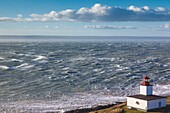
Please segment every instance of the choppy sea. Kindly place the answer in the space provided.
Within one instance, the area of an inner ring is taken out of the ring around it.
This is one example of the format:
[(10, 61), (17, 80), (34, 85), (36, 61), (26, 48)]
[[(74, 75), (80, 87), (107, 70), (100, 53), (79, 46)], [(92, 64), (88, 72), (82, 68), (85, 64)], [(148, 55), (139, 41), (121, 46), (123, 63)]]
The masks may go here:
[(57, 41), (59, 40), (51, 41), (34, 41), (1, 41), (0, 44), (0, 113), (19, 113), (21, 112), (28, 113), (62, 112), (82, 108), (88, 108), (100, 105), (112, 104), (119, 101), (125, 101), (127, 95), (130, 95), (139, 93), (139, 84), (145, 74), (149, 76), (154, 87), (154, 94), (165, 95), (170, 95), (170, 41), (161, 41), (161, 37), (158, 41), (148, 40), (134, 40), (126, 41), (109, 39), (104, 41), (99, 41), (96, 39), (91, 41), (87, 40), (79, 41)]

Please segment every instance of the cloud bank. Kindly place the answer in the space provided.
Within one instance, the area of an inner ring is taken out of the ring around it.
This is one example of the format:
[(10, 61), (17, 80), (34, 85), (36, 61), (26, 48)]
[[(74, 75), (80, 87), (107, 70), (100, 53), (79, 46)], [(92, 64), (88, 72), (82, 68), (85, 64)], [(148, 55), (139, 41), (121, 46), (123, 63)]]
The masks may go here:
[(101, 25), (87, 25), (85, 26), (84, 27), (84, 28), (97, 29), (138, 29), (136, 27), (126, 26), (115, 26)]
[(0, 17), (0, 22), (49, 22), (68, 21), (72, 21), (91, 22), (105, 22), (124, 21), (170, 21), (170, 10), (163, 7), (158, 7), (154, 9), (152, 9), (148, 6), (138, 7), (134, 6), (130, 6), (127, 8), (123, 8), (115, 6), (114, 7), (100, 4), (96, 4), (90, 8), (84, 7), (81, 8), (77, 10), (69, 9), (64, 10), (59, 12), (55, 11), (52, 11), (46, 14), (31, 14), (28, 18), (24, 18), (20, 13), (16, 18), (4, 17)]
[(166, 23), (166, 24), (159, 26), (162, 28), (166, 29), (170, 29), (170, 23)]

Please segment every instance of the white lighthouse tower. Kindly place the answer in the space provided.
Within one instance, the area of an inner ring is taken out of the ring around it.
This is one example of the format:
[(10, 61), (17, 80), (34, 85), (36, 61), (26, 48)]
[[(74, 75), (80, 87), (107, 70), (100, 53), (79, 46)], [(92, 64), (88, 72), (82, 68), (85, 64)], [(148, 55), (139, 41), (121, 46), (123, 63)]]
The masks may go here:
[(140, 94), (143, 95), (147, 95), (145, 96), (152, 95), (152, 88), (153, 90), (152, 86), (153, 87), (150, 83), (149, 79), (151, 79), (149, 77), (145, 76), (143, 79), (143, 80), (140, 85)]
[(162, 96), (154, 95), (152, 94), (153, 90), (153, 86), (151, 85), (149, 80), (150, 78), (146, 76), (144, 76), (143, 80), (140, 84), (140, 94), (129, 96), (127, 98), (127, 104), (128, 108), (134, 108), (140, 110), (148, 111), (159, 108), (166, 107), (166, 100), (167, 98)]

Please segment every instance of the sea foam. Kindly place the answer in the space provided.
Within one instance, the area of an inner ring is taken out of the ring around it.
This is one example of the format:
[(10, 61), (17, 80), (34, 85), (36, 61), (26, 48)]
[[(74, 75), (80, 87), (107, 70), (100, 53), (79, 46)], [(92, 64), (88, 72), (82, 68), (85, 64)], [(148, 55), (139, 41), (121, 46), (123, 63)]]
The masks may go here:
[[(87, 93), (79, 93), (75, 94), (72, 96), (64, 96), (60, 98), (62, 99), (50, 101), (43, 101), (38, 100), (32, 101), (27, 100), (23, 101), (9, 102), (1, 104), (1, 109), (6, 109), (7, 112), (9, 108), (12, 111), (16, 110), (18, 111), (33, 112), (49, 112), (53, 111), (54, 112), (61, 113), (65, 111), (68, 111), (76, 109), (89, 108), (95, 107), (103, 105), (113, 104), (117, 102), (122, 102), (126, 101), (126, 96), (113, 96), (114, 92), (102, 91), (97, 91), (99, 92)], [(154, 94), (157, 94), (166, 96), (170, 95), (169, 91), (170, 89), (170, 85), (157, 85), (155, 86), (154, 87)], [(140, 90), (135, 90), (138, 91)]]
[(0, 69), (2, 69), (7, 70), (11, 68), (7, 66), (6, 66), (0, 65)]
[(33, 59), (35, 61), (46, 59), (47, 59), (47, 57), (40, 55), (36, 55), (37, 58)]

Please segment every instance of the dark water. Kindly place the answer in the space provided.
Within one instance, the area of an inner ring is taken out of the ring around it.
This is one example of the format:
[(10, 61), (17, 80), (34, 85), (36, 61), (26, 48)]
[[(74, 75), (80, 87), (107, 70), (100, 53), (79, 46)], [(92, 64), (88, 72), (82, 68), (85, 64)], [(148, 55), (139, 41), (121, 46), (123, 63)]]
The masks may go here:
[(130, 42), (40, 42), (32, 42), (27, 43), (21, 42), (4, 42), (0, 43), (0, 96), (1, 112), (21, 112), (23, 109), (26, 112), (44, 112), (50, 110), (67, 110), (84, 107), (90, 107), (95, 105), (112, 103), (116, 101), (124, 99), (124, 96), (138, 93), (139, 89), (138, 90), (139, 83), (144, 75), (148, 75), (152, 80), (152, 84), (155, 85), (154, 92), (156, 94), (166, 95), (170, 94), (170, 42), (134, 42), (128, 41)]

